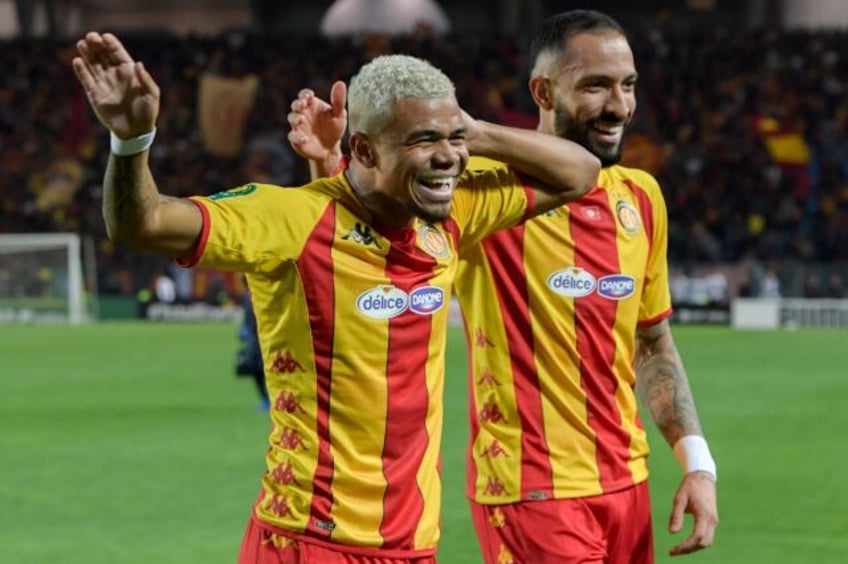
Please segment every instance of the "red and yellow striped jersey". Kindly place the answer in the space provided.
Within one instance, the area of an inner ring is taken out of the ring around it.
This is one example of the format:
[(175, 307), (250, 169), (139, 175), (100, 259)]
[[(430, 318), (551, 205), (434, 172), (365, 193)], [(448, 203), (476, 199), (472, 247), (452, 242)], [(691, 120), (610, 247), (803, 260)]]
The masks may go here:
[(517, 224), (532, 204), (531, 193), (511, 171), (464, 172), (455, 193), (452, 212), (446, 221), (432, 224), (417, 220), (407, 229), (386, 229), (374, 224), (342, 174), (293, 189), (253, 184), (206, 198), (194, 198), (204, 215), (204, 227), (196, 255), (188, 263), (246, 272), (256, 315), (271, 405), (272, 426), (261, 493), (254, 510), (261, 525), (272, 531), (318, 544), (337, 543), (352, 552), (400, 558), (434, 553), (438, 538), (441, 490), (439, 450), (442, 431), (444, 360), (448, 306), (457, 266), (457, 248), (461, 241), (477, 242), (495, 230)]
[[(591, 496), (620, 489), (647, 479), (648, 443), (636, 409), (634, 362), (636, 324), (655, 324), (671, 314), (667, 267), (667, 219), (664, 201), (656, 180), (644, 171), (615, 166), (603, 169), (596, 187), (586, 196), (511, 229), (494, 234), (480, 244), (463, 248), (455, 289), (465, 320), (471, 365), (471, 443), (469, 447), (468, 495), (478, 503), (497, 504), (526, 500)], [(496, 165), (471, 161), (471, 167), (483, 168)]]

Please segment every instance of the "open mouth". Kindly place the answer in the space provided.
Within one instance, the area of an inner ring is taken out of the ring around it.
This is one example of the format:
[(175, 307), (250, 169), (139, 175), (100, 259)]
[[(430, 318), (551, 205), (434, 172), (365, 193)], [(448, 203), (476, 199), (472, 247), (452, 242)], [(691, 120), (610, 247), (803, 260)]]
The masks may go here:
[(415, 182), (415, 189), (423, 201), (438, 203), (450, 202), (457, 177), (451, 176), (449, 177), (438, 177), (424, 178), (418, 177)]
[(610, 125), (595, 124), (591, 128), (593, 136), (599, 141), (610, 144), (618, 143), (621, 140), (624, 129), (624, 124)]

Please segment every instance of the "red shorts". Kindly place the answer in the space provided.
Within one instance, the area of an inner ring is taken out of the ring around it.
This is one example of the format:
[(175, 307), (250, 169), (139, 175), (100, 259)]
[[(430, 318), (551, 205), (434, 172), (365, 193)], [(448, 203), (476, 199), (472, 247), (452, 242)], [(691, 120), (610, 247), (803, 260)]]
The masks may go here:
[(482, 505), (472, 502), (471, 511), (485, 564), (650, 564), (654, 562), (649, 489), (646, 481), (638, 485), (618, 492), (585, 498), (531, 501), (505, 505)]
[(393, 558), (366, 556), (344, 552), (342, 547), (336, 550), (290, 538), (262, 529), (257, 523), (255, 518), (250, 518), (239, 554), (238, 564), (436, 564), (435, 557)]

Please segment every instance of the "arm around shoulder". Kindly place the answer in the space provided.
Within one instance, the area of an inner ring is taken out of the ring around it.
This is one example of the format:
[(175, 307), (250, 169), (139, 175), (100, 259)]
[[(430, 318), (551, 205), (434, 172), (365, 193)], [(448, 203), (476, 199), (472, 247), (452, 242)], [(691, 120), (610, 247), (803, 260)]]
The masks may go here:
[(599, 159), (585, 148), (574, 142), (541, 132), (498, 125), (474, 119), (474, 126), (468, 140), (469, 151), (473, 154), (504, 162), (517, 171), (538, 181), (541, 185), (536, 191), (536, 203), (533, 213), (540, 213), (581, 197), (591, 190), (597, 182), (601, 165)]

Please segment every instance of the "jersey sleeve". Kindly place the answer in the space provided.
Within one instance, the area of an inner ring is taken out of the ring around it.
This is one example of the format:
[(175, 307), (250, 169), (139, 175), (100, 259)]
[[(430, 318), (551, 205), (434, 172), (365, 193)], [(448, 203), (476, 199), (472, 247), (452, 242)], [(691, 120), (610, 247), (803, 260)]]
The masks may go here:
[(660, 187), (653, 177), (645, 173), (646, 179), (640, 181), (649, 188), (648, 193), (650, 204), (650, 218), (651, 228), (648, 234), (650, 238), (650, 248), (638, 320), (639, 326), (646, 326), (654, 324), (670, 316), (672, 312), (672, 308), (669, 285), (669, 279), (667, 255), (668, 247), (668, 222), (666, 206)]
[(271, 273), (286, 261), (296, 260), (328, 200), (306, 190), (280, 187), (262, 184), (248, 184), (238, 188), (206, 197), (193, 197), (189, 199), (202, 211), (203, 227), (194, 255), (188, 259), (179, 263), (183, 266), (200, 266), (260, 274)]
[(460, 253), (495, 231), (513, 226), (525, 218), (527, 211), (533, 207), (533, 192), (529, 183), (501, 162), (478, 159), (472, 159), (460, 180), (454, 195), (452, 216), (459, 228), (460, 235), (459, 248)]

